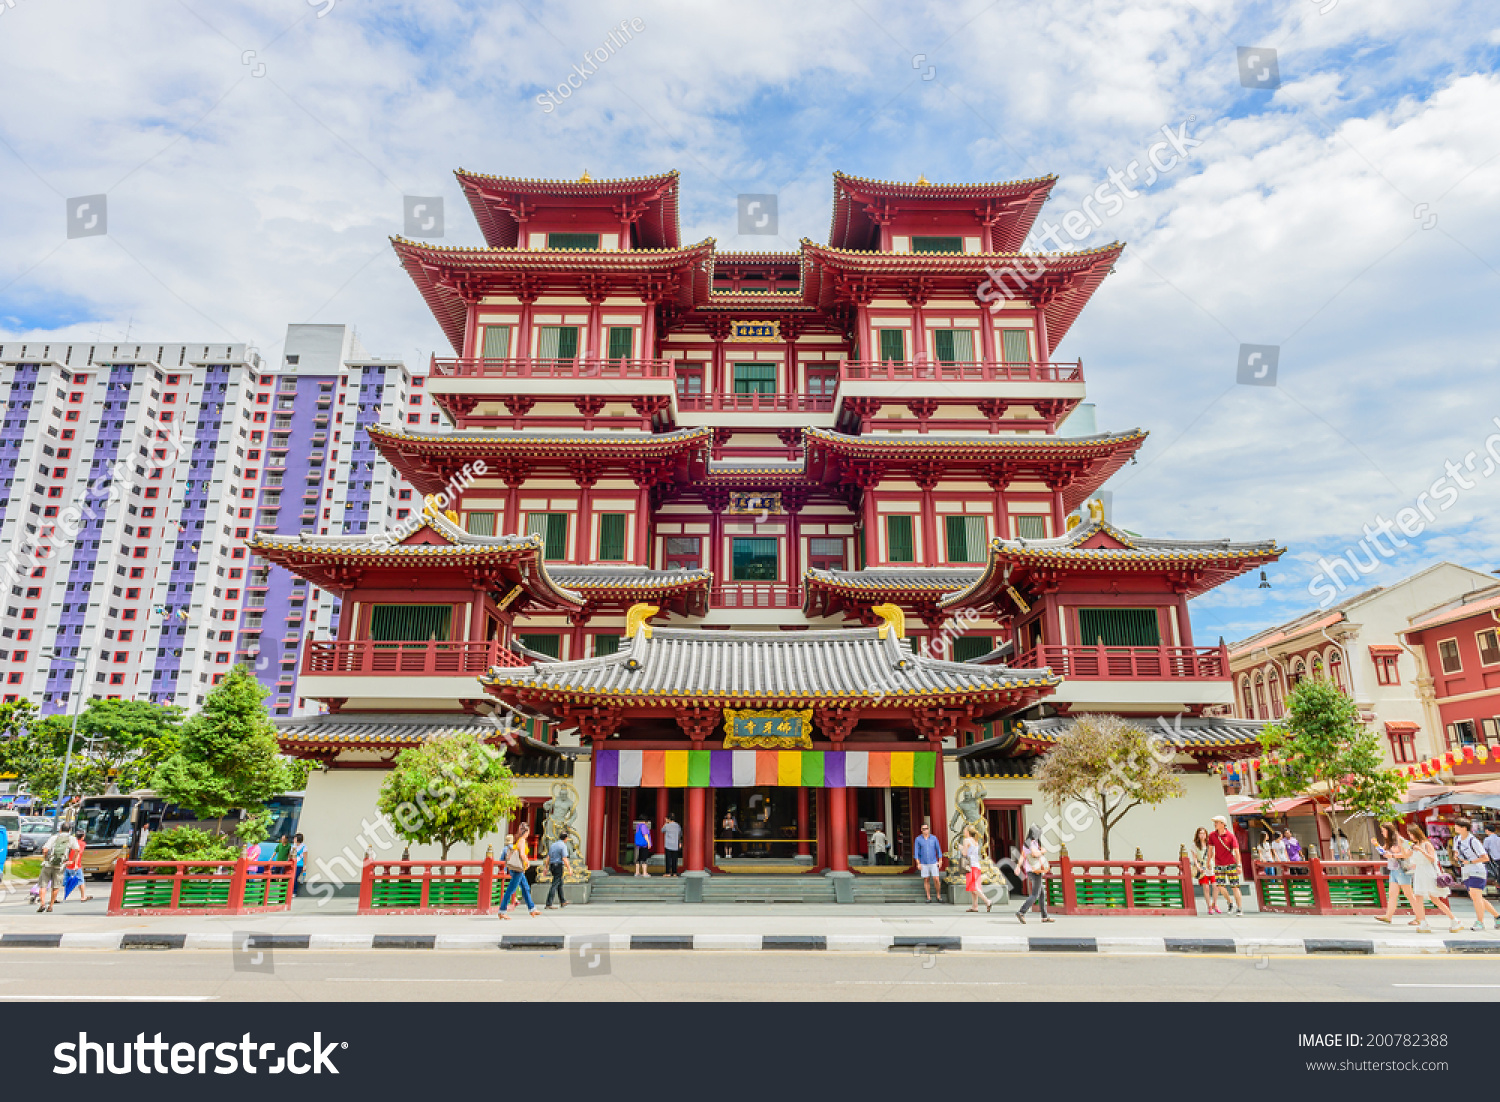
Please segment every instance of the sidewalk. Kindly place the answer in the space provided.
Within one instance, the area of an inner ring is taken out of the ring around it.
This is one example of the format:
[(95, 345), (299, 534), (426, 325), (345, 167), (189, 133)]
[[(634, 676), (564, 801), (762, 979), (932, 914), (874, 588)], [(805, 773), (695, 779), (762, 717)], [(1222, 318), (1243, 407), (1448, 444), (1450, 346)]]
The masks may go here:
[(320, 910), (316, 900), (299, 900), (295, 911), (247, 916), (106, 916), (102, 905), (72, 903), (49, 915), (10, 905), (0, 908), (0, 949), (45, 948), (110, 950), (136, 948), (229, 949), (253, 932), (260, 947), (363, 950), (385, 948), (482, 949), (566, 949), (607, 944), (613, 950), (955, 952), (1234, 953), (1259, 956), (1320, 953), (1391, 954), (1500, 953), (1500, 931), (1469, 932), (1472, 915), (1466, 899), (1450, 901), (1466, 930), (1451, 934), (1440, 920), (1428, 935), (1406, 925), (1410, 914), (1402, 912), (1390, 927), (1369, 916), (1330, 917), (1262, 914), (1187, 917), (1061, 916), (1047, 925), (1034, 913), (1021, 925), (1012, 905), (985, 915), (946, 905), (586, 905), (531, 917), (518, 908), (509, 922), (476, 915), (369, 916), (332, 912), (340, 900)]

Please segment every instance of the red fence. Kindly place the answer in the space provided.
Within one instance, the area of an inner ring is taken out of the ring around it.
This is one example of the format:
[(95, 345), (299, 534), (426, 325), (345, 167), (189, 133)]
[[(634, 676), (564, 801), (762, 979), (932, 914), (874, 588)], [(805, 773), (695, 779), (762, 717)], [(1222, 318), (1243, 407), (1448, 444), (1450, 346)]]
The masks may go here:
[(910, 381), (914, 380), (1008, 382), (1024, 381), (1082, 383), (1083, 379), (1082, 362), (1005, 363), (990, 361), (940, 362), (933, 360), (916, 361), (846, 361), (841, 365), (840, 378), (845, 380), (872, 381)]
[(120, 857), (115, 863), (108, 911), (110, 915), (138, 914), (143, 915), (201, 913), (236, 915), (282, 911), (290, 909), (296, 865), (293, 861), (252, 861), (242, 857), (236, 860), (132, 861)]
[(1176, 861), (1150, 861), (1141, 859), (1139, 851), (1135, 860), (1073, 860), (1064, 848), (1059, 859), (1051, 868), (1046, 885), (1049, 904), (1063, 914), (1078, 915), (1126, 914), (1145, 915), (1196, 915), (1196, 908), (1190, 861), (1184, 850)]
[(1388, 876), (1385, 862), (1348, 860), (1328, 861), (1313, 858), (1304, 862), (1254, 861), (1254, 871), (1257, 899), (1261, 912), (1327, 915), (1344, 914), (1382, 914), (1386, 906)]
[(830, 395), (821, 395), (794, 393), (724, 393), (701, 395), (678, 395), (678, 409), (690, 412), (740, 412), (811, 413), (832, 412), (835, 399)]
[(710, 592), (710, 606), (716, 608), (736, 608), (740, 609), (773, 608), (788, 609), (801, 607), (802, 596), (801, 587), (770, 584), (740, 584), (715, 587)]
[(1228, 677), (1228, 660), (1226, 647), (1127, 647), (1060, 645), (1045, 645), (1028, 650), (1013, 662), (1014, 668), (1033, 669), (1048, 666), (1055, 673), (1071, 679), (1218, 679)]
[(672, 363), (666, 360), (588, 358), (548, 359), (494, 359), (477, 357), (440, 359), (433, 356), (430, 374), (439, 377), (608, 379), (670, 379), (673, 375)]
[(477, 676), (497, 664), (510, 664), (498, 642), (453, 641), (449, 642), (395, 642), (310, 640), (305, 647), (302, 674), (323, 674), (386, 675), (391, 674)]

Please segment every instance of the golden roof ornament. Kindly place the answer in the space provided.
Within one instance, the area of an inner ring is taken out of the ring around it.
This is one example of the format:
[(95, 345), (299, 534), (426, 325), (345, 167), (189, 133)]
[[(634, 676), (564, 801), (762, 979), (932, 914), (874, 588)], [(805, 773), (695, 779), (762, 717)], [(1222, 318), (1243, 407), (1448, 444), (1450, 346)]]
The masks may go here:
[(919, 177), (916, 183), (920, 186), (932, 186), (930, 181), (926, 179), (925, 174), (919, 173)]
[(588, 183), (593, 182), (589, 172), (585, 169), (579, 181), (581, 183)]
[(893, 631), (897, 639), (905, 639), (904, 613), (900, 607), (894, 604), (888, 603), (872, 606), (871, 611), (882, 618), (882, 622), (879, 626), (879, 638), (884, 639)]
[(638, 632), (643, 633), (644, 637), (648, 639), (652, 638), (652, 628), (648, 622), (651, 617), (659, 613), (660, 607), (646, 603), (638, 603), (630, 607), (626, 614), (625, 637), (634, 639)]

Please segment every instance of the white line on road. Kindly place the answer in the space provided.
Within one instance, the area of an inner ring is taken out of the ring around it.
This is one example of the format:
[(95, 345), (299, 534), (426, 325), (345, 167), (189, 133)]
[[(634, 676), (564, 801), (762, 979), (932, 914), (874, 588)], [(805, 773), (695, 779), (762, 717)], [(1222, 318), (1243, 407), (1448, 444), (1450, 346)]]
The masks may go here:
[(11, 1002), (71, 1002), (76, 1001), (107, 1002), (195, 1002), (216, 1001), (218, 996), (206, 995), (89, 995), (38, 994), (40, 995), (0, 995), (0, 1001)]
[(502, 983), (507, 981), (499, 978), (471, 979), (449, 978), (392, 978), (370, 977), (326, 977), (324, 982), (336, 982), (399, 983), (403, 982), (422, 983)]
[(884, 986), (907, 985), (930, 986), (936, 985), (951, 986), (1026, 986), (1026, 982), (1016, 981), (951, 981), (936, 978), (932, 980), (877, 980), (833, 981), (835, 986), (856, 985), (869, 985)]
[(1469, 989), (1495, 989), (1500, 988), (1500, 984), (1453, 984), (1431, 983), (1393, 983), (1392, 987), (1409, 988)]

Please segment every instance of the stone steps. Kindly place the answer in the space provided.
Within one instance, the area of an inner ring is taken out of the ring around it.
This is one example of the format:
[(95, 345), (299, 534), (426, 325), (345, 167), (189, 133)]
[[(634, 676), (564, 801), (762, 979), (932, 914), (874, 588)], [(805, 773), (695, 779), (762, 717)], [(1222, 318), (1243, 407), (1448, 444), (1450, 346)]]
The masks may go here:
[[(702, 881), (702, 903), (792, 903), (831, 904), (837, 902), (833, 880), (820, 874), (794, 875), (720, 875), (711, 875)], [(630, 876), (595, 877), (591, 885), (590, 903), (675, 903), (684, 901), (687, 880), (656, 877), (645, 879)], [(856, 876), (852, 878), (852, 902), (866, 904), (919, 904), (924, 899), (921, 881), (914, 876)]]

